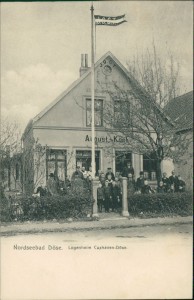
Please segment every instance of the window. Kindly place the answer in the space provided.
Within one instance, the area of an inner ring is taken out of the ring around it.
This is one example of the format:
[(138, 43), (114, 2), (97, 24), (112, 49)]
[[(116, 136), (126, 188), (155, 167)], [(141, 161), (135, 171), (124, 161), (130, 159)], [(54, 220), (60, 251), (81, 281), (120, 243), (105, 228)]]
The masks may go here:
[[(92, 155), (90, 150), (77, 150), (76, 153), (76, 166), (81, 166), (79, 167), (85, 166), (85, 167), (88, 172), (90, 165), (91, 167), (91, 155)], [(100, 151), (95, 151), (95, 156), (96, 170), (96, 174), (98, 174), (98, 172), (100, 165)]]
[(47, 179), (50, 173), (53, 173), (54, 175), (59, 181), (64, 182), (67, 175), (66, 156), (66, 150), (61, 150), (47, 149), (47, 163), (46, 167), (47, 173)]
[(129, 101), (119, 100), (114, 100), (114, 117), (115, 125), (125, 126), (129, 126), (130, 122), (130, 105)]
[[(95, 99), (95, 104), (94, 102), (95, 109), (94, 116), (95, 122), (95, 126), (99, 127), (103, 126), (103, 100)], [(92, 119), (91, 108), (92, 102), (91, 104), (91, 99), (86, 99), (86, 126), (91, 126)]]
[(19, 164), (17, 163), (15, 167), (16, 180), (19, 180), (20, 173)]
[(146, 179), (155, 180), (156, 180), (157, 163), (156, 157), (154, 153), (149, 154), (151, 155), (143, 155), (143, 164), (144, 176)]

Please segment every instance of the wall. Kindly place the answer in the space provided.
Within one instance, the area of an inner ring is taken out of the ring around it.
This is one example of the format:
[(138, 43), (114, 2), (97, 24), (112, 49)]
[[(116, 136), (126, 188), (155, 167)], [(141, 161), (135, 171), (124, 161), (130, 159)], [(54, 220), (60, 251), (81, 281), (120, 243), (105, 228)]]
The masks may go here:
[(175, 170), (177, 174), (181, 175), (182, 179), (186, 182), (186, 185), (187, 189), (192, 190), (193, 190), (193, 132), (191, 131), (187, 137), (191, 140), (187, 152), (182, 156), (180, 161), (177, 163), (175, 163)]
[[(34, 137), (40, 141), (42, 145), (54, 149), (63, 149), (67, 150), (68, 173), (69, 178), (75, 169), (76, 161), (76, 150), (91, 150), (91, 130), (87, 129), (87, 130), (76, 129), (72, 130), (52, 129), (39, 129), (35, 128), (34, 131)], [(100, 164), (100, 168), (102, 171), (106, 171), (108, 167), (112, 167), (114, 172), (115, 163), (114, 158), (114, 150), (123, 150), (123, 145), (120, 141), (120, 138), (115, 134), (109, 135), (103, 131), (96, 131), (96, 140), (97, 140), (95, 149), (100, 151), (100, 158), (101, 156)], [(140, 155), (134, 153), (134, 160), (133, 158), (135, 170), (137, 175), (139, 175), (139, 171), (142, 170)]]

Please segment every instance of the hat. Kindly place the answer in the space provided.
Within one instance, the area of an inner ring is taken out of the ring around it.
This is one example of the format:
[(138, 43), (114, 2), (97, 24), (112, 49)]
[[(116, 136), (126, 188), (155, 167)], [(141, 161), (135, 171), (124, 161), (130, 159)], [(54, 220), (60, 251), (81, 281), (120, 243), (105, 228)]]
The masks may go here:
[(54, 177), (54, 173), (50, 173), (49, 176), (50, 177)]
[(140, 175), (144, 175), (143, 171), (140, 171)]
[(109, 167), (106, 169), (110, 170), (113, 168)]

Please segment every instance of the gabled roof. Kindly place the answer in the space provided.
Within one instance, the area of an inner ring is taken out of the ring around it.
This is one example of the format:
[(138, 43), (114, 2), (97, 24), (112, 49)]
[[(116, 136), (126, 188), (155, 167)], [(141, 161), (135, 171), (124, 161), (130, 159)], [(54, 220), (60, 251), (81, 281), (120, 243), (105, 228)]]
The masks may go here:
[[(108, 56), (111, 57), (123, 72), (133, 86), (135, 86), (137, 92), (139, 96), (140, 97), (144, 96), (143, 97), (150, 101), (151, 101), (150, 95), (145, 91), (145, 90), (129, 72), (120, 62), (109, 50), (108, 52), (101, 57), (95, 64), (95, 68), (97, 68)], [(75, 81), (62, 93), (53, 101), (46, 107), (36, 116), (32, 119), (33, 123), (37, 121), (41, 118), (53, 107), (60, 101), (70, 92), (86, 78), (91, 72), (91, 68), (89, 68), (82, 76)], [(160, 107), (157, 107), (157, 108), (165, 118), (172, 126), (173, 124), (171, 120), (171, 119), (166, 116)]]
[(176, 125), (177, 129), (177, 131), (181, 131), (188, 130), (193, 128), (193, 91), (191, 91), (187, 93), (173, 99), (169, 101), (169, 102), (165, 108), (165, 110), (168, 114), (169, 116)]

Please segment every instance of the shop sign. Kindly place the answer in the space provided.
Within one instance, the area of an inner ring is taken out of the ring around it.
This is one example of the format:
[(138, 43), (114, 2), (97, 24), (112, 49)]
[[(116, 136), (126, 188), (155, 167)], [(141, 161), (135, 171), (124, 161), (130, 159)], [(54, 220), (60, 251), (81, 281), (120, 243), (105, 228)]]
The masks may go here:
[[(95, 143), (128, 143), (128, 141), (127, 137), (123, 137), (116, 135), (115, 135), (111, 137), (107, 136), (99, 137), (95, 137)], [(92, 142), (92, 137), (88, 135), (86, 135), (85, 140), (85, 142)]]

